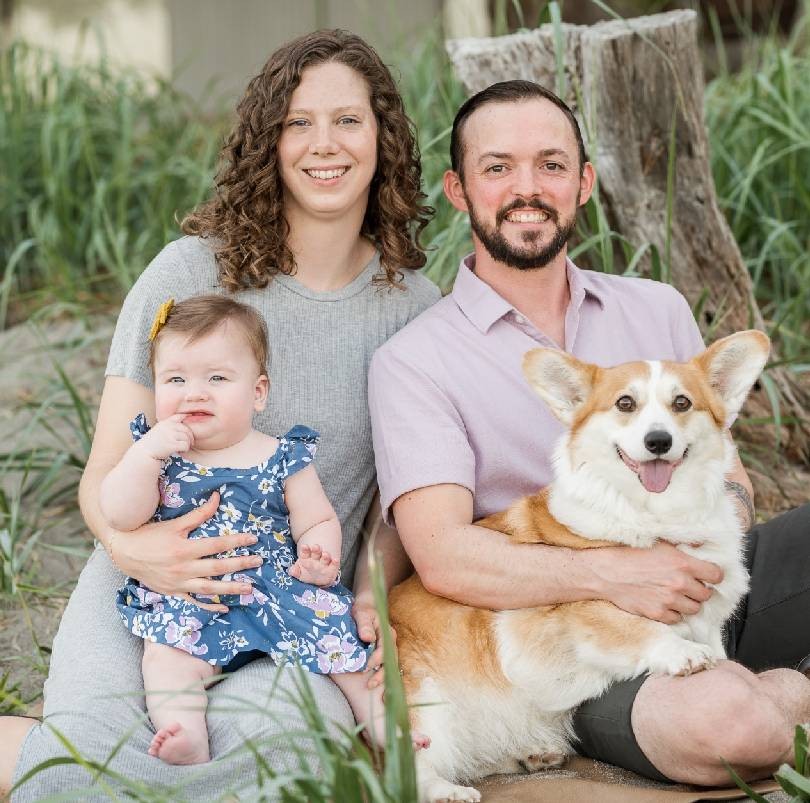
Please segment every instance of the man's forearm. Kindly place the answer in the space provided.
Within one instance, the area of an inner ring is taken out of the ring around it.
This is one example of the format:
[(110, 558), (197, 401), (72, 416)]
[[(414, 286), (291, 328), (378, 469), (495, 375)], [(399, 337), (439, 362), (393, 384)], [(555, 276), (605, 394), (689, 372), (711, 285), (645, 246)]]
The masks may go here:
[(737, 453), (730, 472), (725, 477), (725, 490), (733, 502), (740, 525), (745, 533), (755, 524), (755, 511), (753, 485)]
[(431, 592), (471, 606), (497, 610), (522, 608), (603, 597), (598, 576), (591, 568), (591, 550), (577, 550), (540, 544), (515, 544), (502, 534), (471, 524), (445, 528), (432, 538), (431, 553), (417, 570), (424, 585)]

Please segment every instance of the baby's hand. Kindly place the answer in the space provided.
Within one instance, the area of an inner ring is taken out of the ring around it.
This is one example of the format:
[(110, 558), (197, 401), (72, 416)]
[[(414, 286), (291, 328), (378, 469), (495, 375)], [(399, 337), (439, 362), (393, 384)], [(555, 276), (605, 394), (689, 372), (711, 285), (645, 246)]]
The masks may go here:
[(298, 550), (298, 559), (288, 570), (289, 575), (303, 582), (322, 587), (330, 586), (335, 582), (339, 571), (339, 562), (318, 545), (299, 545)]
[(184, 413), (177, 413), (157, 423), (137, 442), (136, 446), (154, 459), (161, 460), (168, 458), (172, 454), (182, 454), (189, 451), (193, 445), (194, 438), (190, 428), (182, 422), (185, 415)]

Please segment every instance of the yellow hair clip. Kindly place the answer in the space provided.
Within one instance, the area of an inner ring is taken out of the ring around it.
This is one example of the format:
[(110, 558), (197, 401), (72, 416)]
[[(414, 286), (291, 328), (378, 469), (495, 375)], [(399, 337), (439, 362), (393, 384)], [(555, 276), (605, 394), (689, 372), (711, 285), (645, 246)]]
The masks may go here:
[(159, 307), (154, 318), (149, 334), (149, 340), (154, 341), (161, 329), (165, 324), (174, 305), (174, 299), (170, 298)]

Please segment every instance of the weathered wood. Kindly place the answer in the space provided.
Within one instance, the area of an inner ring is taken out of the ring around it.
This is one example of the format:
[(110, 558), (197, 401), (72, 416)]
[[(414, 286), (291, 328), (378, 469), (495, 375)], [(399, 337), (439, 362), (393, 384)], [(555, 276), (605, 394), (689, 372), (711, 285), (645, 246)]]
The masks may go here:
[[(550, 25), (505, 37), (447, 41), (447, 50), (459, 78), (471, 94), (497, 81), (524, 77), (557, 90), (578, 115), (599, 179), (599, 196), (612, 227), (636, 247), (650, 242), (664, 258), (667, 246), (667, 207), (671, 191), (670, 260), (671, 280), (700, 312), (699, 325), (710, 338), (747, 328), (766, 328), (753, 293), (751, 278), (718, 203), (710, 168), (708, 139), (703, 118), (703, 78), (697, 36), (697, 14), (686, 10), (587, 26), (561, 25), (565, 71), (564, 87), (558, 86), (554, 27)], [(809, 401), (786, 371), (776, 368), (768, 372), (779, 390), (782, 417), (790, 416), (798, 422), (783, 433), (795, 455), (807, 456), (810, 439)], [(753, 393), (745, 414), (757, 418), (770, 416), (770, 404), (765, 393)], [(668, 188), (669, 144), (673, 123), (675, 127), (674, 183)], [(746, 430), (746, 440), (762, 441), (763, 427)], [(641, 262), (641, 270), (650, 270), (650, 259)]]

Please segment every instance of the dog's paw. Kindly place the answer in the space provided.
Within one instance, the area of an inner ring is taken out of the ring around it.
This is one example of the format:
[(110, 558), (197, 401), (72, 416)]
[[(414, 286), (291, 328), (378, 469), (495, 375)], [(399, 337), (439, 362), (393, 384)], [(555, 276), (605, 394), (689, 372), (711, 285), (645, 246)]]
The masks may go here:
[(716, 659), (711, 648), (707, 645), (683, 639), (678, 639), (673, 641), (668, 640), (663, 644), (656, 645), (649, 657), (649, 671), (653, 673), (659, 673), (677, 676), (685, 676), (716, 666)]
[(435, 778), (426, 784), (420, 799), (424, 803), (480, 803), (481, 795), (475, 788), (456, 785), (440, 778)]
[(518, 762), (527, 773), (534, 773), (546, 769), (557, 768), (566, 763), (568, 757), (565, 753), (559, 752), (543, 752), (530, 755), (522, 759)]

